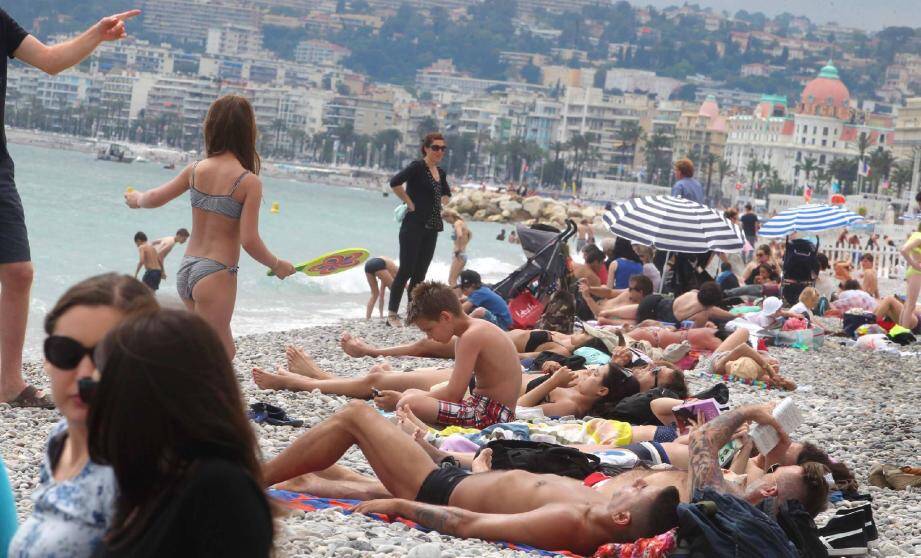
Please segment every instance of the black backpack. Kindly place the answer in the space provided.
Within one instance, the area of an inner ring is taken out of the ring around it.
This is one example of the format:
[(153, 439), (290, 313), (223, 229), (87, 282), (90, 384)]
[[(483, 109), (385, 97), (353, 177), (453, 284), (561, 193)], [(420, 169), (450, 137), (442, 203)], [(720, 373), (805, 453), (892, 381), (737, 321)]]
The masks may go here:
[(818, 246), (805, 239), (796, 239), (787, 242), (783, 262), (783, 267), (784, 279), (800, 282), (813, 282), (819, 273)]
[(776, 518), (777, 522), (797, 549), (800, 558), (828, 558), (828, 551), (819, 538), (818, 531), (813, 519), (799, 501), (789, 500), (779, 506)]
[(876, 324), (877, 320), (874, 313), (865, 311), (848, 311), (842, 316), (843, 326), (843, 331), (847, 336), (852, 338), (856, 337), (856, 331), (861, 325)]
[(492, 450), (492, 468), (503, 470), (517, 469), (539, 474), (554, 474), (581, 480), (598, 470), (600, 466), (600, 460), (597, 456), (584, 453), (575, 448), (540, 442), (520, 440), (492, 440), (485, 446)]

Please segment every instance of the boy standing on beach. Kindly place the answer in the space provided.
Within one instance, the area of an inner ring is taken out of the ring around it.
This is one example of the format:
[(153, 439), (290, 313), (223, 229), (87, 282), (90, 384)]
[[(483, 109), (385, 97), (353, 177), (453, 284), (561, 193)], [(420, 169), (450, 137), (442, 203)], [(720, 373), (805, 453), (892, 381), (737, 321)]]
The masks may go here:
[(165, 260), (173, 248), (177, 244), (183, 244), (189, 239), (190, 235), (189, 231), (185, 228), (181, 228), (177, 231), (175, 236), (169, 236), (155, 240), (151, 244), (156, 250), (158, 254), (162, 271), (162, 280), (167, 278), (165, 270)]
[[(34, 273), (23, 208), (14, 180), (14, 165), (6, 146), (5, 130), (0, 129), (0, 290), (4, 294), (0, 298), (0, 402), (6, 402), (15, 407), (30, 407), (53, 408), (53, 403), (49, 395), (26, 383), (22, 376), (22, 353), (29, 312), (30, 292)], [(3, 123), (7, 78), (7, 60), (14, 57), (27, 64), (52, 75), (76, 65), (88, 56), (103, 42), (119, 40), (126, 36), (126, 21), (140, 14), (140, 10), (132, 10), (103, 18), (79, 36), (56, 45), (46, 45), (23, 29), (5, 10), (0, 9), (0, 45), (3, 54), (0, 58), (0, 123)]]
[(154, 291), (158, 290), (160, 282), (163, 276), (162, 263), (156, 249), (149, 243), (146, 234), (139, 231), (134, 237), (134, 242), (138, 248), (139, 256), (139, 261), (134, 275), (135, 279), (143, 266), (146, 270), (142, 278), (142, 282)]
[[(447, 385), (428, 392), (417, 390), (407, 390), (397, 404), (398, 407), (409, 406), (414, 414), (427, 423), (482, 428), (494, 424), (513, 420), (521, 383), (521, 367), (515, 345), (497, 326), (484, 320), (475, 319), (465, 314), (455, 293), (446, 285), (435, 282), (423, 282), (414, 289), (406, 321), (415, 325), (433, 340), (446, 343), (456, 336), (455, 362), (452, 374)], [(470, 396), (463, 398), (469, 387)]]

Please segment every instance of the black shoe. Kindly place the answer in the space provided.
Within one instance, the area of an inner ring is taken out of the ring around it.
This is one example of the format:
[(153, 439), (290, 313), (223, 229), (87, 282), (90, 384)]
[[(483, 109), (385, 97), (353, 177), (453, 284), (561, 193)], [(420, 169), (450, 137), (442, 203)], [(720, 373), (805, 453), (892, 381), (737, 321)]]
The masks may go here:
[(729, 401), (729, 390), (727, 385), (723, 383), (719, 383), (706, 390), (697, 394), (693, 395), (694, 399), (703, 400), (712, 398), (716, 400), (719, 404), (724, 405)]
[[(820, 540), (827, 550), (829, 557), (850, 556), (860, 556), (865, 555), (868, 551), (868, 542), (862, 524), (862, 517), (859, 517), (857, 523), (861, 523), (856, 529), (849, 531), (839, 531), (836, 533), (827, 532), (828, 525), (819, 530), (820, 534)], [(833, 523), (830, 519), (829, 524)]]
[(872, 508), (869, 502), (865, 502), (858, 506), (846, 508), (839, 508), (836, 512), (836, 517), (845, 517), (853, 515), (861, 515), (865, 532), (868, 541), (873, 541), (878, 539), (878, 532), (873, 517)]

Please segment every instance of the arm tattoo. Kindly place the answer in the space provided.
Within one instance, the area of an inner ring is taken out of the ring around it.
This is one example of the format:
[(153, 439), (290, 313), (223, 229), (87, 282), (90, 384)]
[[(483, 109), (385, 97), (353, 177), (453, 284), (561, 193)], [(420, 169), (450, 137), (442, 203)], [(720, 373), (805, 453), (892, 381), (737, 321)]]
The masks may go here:
[(721, 447), (730, 440), (732, 435), (746, 419), (746, 415), (743, 409), (738, 409), (732, 412), (718, 416), (697, 430), (691, 435), (689, 445), (690, 450), (689, 463), (689, 483), (691, 495), (697, 490), (707, 487), (719, 489), (724, 486), (723, 477), (718, 461), (718, 452)]
[(463, 510), (456, 508), (423, 504), (416, 502), (408, 502), (405, 509), (401, 514), (425, 527), (439, 532), (444, 534), (455, 535), (463, 519), (462, 514)]

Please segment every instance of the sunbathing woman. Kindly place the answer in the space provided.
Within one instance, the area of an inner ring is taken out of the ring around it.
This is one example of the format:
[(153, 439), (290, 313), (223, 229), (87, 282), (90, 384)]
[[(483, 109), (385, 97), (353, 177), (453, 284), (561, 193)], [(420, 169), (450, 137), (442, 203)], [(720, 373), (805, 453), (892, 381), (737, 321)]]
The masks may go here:
[(795, 383), (779, 375), (779, 362), (774, 358), (763, 354), (756, 350), (748, 343), (749, 337), (749, 331), (744, 328), (739, 328), (728, 337), (712, 354), (707, 369), (710, 373), (722, 375), (727, 374), (751, 380), (760, 380), (785, 390), (792, 391), (796, 389)]
[[(401, 357), (408, 356), (424, 358), (440, 358), (451, 359), (455, 358), (454, 339), (446, 344), (424, 338), (410, 344), (391, 347), (379, 348), (371, 346), (363, 340), (346, 332), (340, 337), (340, 346), (347, 355), (354, 357)], [(564, 356), (570, 356), (575, 349), (591, 341), (592, 337), (582, 333), (566, 334), (545, 330), (511, 330), (505, 332), (515, 345), (521, 358), (533, 358), (546, 350)], [(289, 348), (288, 352), (300, 350), (295, 348)]]
[(672, 344), (687, 341), (693, 349), (708, 351), (714, 351), (722, 342), (717, 335), (718, 329), (709, 327), (679, 330), (669, 327), (646, 326), (629, 329), (625, 334), (629, 339), (640, 341), (647, 341), (655, 348), (665, 348)]
[[(685, 379), (681, 372), (666, 366), (651, 366), (636, 368), (629, 373), (616, 363), (633, 360), (629, 350), (616, 351), (615, 364), (589, 370), (573, 372), (554, 363), (547, 363), (546, 370), (540, 373), (527, 373), (522, 375), (522, 397), (518, 402), (519, 406), (540, 407), (546, 416), (585, 416), (598, 404), (602, 404), (661, 386), (670, 388), (680, 393), (686, 393)], [(429, 368), (406, 372), (395, 372), (386, 364), (375, 365), (364, 377), (348, 378), (338, 377), (320, 369), (308, 358), (297, 362), (297, 373), (280, 369), (274, 374), (258, 368), (252, 370), (254, 382), (260, 389), (285, 389), (295, 391), (311, 391), (318, 388), (322, 393), (366, 399), (374, 398), (376, 404), (386, 410), (393, 410), (402, 392), (411, 389), (429, 390), (441, 383), (448, 381), (453, 370), (449, 368)]]

